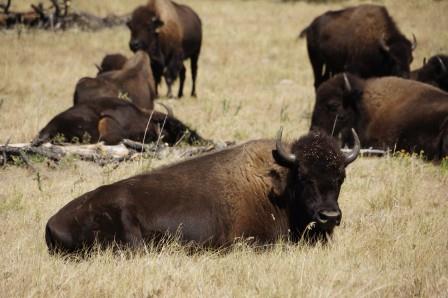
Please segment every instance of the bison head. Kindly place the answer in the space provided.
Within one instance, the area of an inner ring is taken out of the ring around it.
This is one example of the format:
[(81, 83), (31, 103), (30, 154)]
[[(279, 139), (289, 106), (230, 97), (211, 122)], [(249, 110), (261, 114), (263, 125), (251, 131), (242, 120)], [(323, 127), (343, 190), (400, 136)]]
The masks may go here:
[(163, 56), (160, 44), (159, 33), (160, 33), (160, 29), (164, 24), (163, 22), (152, 10), (145, 6), (139, 6), (132, 14), (132, 18), (127, 24), (127, 25), (131, 32), (131, 38), (129, 44), (130, 49), (135, 53), (139, 50), (143, 50), (147, 52), (151, 58), (151, 60), (159, 63), (163, 65)]
[(344, 137), (343, 142), (352, 145), (354, 140), (351, 137), (350, 128), (354, 127), (358, 127), (359, 117), (359, 105), (362, 94), (363, 86), (363, 81), (352, 75), (344, 73), (335, 76), (321, 85), (317, 91), (316, 100), (311, 122), (311, 130), (322, 130), (328, 134), (333, 136), (337, 136), (341, 133)]
[(438, 87), (443, 90), (448, 91), (448, 55), (437, 55), (430, 58), (426, 64), (418, 71), (418, 80), (427, 83), (434, 85)]
[(386, 73), (389, 75), (393, 75), (407, 78), (409, 77), (410, 69), (410, 64), (412, 63), (413, 59), (412, 51), (416, 48), (416, 44), (417, 44), (415, 36), (413, 34), (413, 43), (412, 43), (402, 35), (398, 35), (395, 37), (387, 39), (383, 36), (380, 40), (380, 49), (384, 56), (386, 63), (389, 67)]
[(103, 59), (100, 66), (96, 65), (96, 66), (98, 70), (97, 76), (105, 72), (117, 70), (121, 70), (126, 63), (128, 59), (124, 55), (120, 54), (107, 54)]
[(317, 223), (312, 236), (324, 236), (332, 233), (335, 226), (339, 225), (342, 217), (338, 202), (341, 186), (345, 178), (345, 167), (356, 159), (360, 151), (360, 143), (356, 132), (352, 130), (355, 145), (352, 151), (348, 153), (342, 153), (336, 141), (324, 133), (320, 132), (312, 132), (293, 143), (291, 147), (291, 153), (287, 152), (281, 141), (282, 131), (280, 130), (277, 135), (276, 148), (273, 155), (277, 163), (290, 169), (287, 186), (294, 216), (300, 236), (306, 231), (306, 227), (312, 222)]

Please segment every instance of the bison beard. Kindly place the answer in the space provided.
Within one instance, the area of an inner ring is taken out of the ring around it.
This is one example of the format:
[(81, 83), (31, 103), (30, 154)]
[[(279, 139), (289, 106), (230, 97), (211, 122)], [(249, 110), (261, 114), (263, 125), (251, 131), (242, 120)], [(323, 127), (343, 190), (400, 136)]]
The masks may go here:
[(161, 235), (179, 235), (181, 243), (193, 243), (201, 247), (221, 248), (230, 245), (237, 239), (251, 239), (258, 244), (267, 244), (283, 238), (298, 241), (303, 238), (312, 242), (325, 239), (341, 221), (341, 212), (337, 202), (341, 186), (345, 177), (345, 167), (356, 159), (361, 148), (355, 132), (356, 147), (347, 155), (341, 153), (338, 144), (331, 138), (321, 133), (311, 133), (290, 144), (282, 145), (280, 132), (277, 140), (257, 140), (181, 162), (111, 184), (100, 187), (77, 198), (69, 203), (49, 219), (46, 228), (46, 241), (50, 252), (58, 251), (69, 253), (92, 248), (96, 242), (106, 246), (116, 243), (126, 246), (139, 247), (147, 241), (157, 241)]

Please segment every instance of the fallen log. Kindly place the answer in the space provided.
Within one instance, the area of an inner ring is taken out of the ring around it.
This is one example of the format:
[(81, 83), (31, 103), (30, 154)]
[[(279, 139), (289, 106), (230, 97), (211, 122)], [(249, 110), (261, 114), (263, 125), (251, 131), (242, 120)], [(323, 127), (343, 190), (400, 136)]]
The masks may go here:
[(161, 160), (169, 158), (172, 159), (180, 159), (197, 155), (202, 153), (220, 149), (227, 147), (229, 143), (214, 143), (206, 146), (188, 147), (170, 147), (165, 144), (159, 144), (157, 147), (155, 143), (149, 144), (144, 144), (125, 139), (122, 144), (110, 146), (101, 143), (84, 145), (64, 144), (56, 144), (46, 143), (38, 147), (31, 146), (30, 143), (8, 144), (0, 146), (0, 150), (2, 158), (2, 163), (13, 160), (13, 156), (20, 157), (29, 167), (30, 161), (27, 155), (37, 155), (42, 156), (57, 162), (67, 156), (74, 156), (86, 161), (92, 161), (101, 165), (129, 160), (134, 160), (140, 158), (153, 158)]

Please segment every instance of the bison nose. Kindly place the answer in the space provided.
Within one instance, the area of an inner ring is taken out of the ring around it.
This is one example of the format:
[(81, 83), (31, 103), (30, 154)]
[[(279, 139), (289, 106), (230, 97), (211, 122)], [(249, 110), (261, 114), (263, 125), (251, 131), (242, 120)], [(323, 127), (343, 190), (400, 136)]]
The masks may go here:
[(339, 225), (342, 217), (341, 212), (338, 210), (323, 210), (317, 213), (317, 218), (316, 218), (319, 224), (324, 225)]
[(141, 47), (141, 43), (137, 40), (131, 40), (129, 44), (130, 49), (134, 52), (138, 51)]

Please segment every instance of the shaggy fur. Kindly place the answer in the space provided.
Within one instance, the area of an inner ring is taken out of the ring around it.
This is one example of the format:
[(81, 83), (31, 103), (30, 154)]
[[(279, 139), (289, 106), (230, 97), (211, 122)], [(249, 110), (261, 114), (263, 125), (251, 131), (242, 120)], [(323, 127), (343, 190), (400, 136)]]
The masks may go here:
[(144, 51), (139, 51), (132, 58), (128, 59), (120, 70), (110, 71), (101, 73), (95, 78), (83, 78), (79, 80), (75, 88), (74, 103), (75, 105), (88, 102), (103, 97), (121, 97), (131, 101), (140, 108), (151, 110), (154, 106), (153, 101), (155, 97), (155, 85), (148, 55)]
[(429, 59), (427, 63), (420, 68), (411, 72), (411, 79), (426, 83), (432, 85), (441, 89), (448, 93), (448, 55), (435, 55)]
[[(172, 145), (181, 139), (185, 133), (186, 135), (185, 141), (191, 144), (204, 141), (196, 132), (192, 130), (177, 119), (156, 111), (145, 111), (141, 110), (131, 103), (117, 98), (98, 98), (92, 101), (76, 105), (54, 117), (39, 133), (37, 137), (32, 141), (33, 145), (39, 145), (47, 141), (51, 141), (55, 136), (59, 135), (64, 137), (65, 141), (72, 142), (77, 141), (81, 142), (94, 143), (99, 141), (103, 141), (107, 144), (113, 145), (118, 143), (124, 139), (130, 139), (135, 141), (142, 142), (146, 133), (145, 142), (152, 142), (157, 140), (160, 133), (164, 136), (162, 141)], [(146, 126), (151, 116), (151, 122), (146, 132)], [(161, 128), (166, 117), (165, 127)]]
[(271, 140), (257, 140), (161, 168), (145, 174), (100, 187), (70, 202), (49, 220), (46, 229), (46, 240), (50, 251), (59, 250), (72, 253), (82, 247), (90, 249), (95, 241), (109, 246), (114, 240), (124, 245), (139, 246), (145, 241), (156, 240), (166, 234), (180, 234), (181, 241), (217, 248), (228, 245), (241, 238), (261, 244), (271, 243), (281, 238), (297, 241), (303, 237), (310, 240), (323, 239), (325, 234), (331, 234), (336, 223), (323, 226), (318, 224), (306, 229), (320, 210), (339, 210), (337, 200), (345, 175), (345, 159), (335, 141), (327, 136), (319, 133), (310, 133), (287, 147), (299, 158), (298, 165), (281, 166), (276, 157), (275, 142)]
[[(448, 139), (446, 124), (448, 120), (448, 94), (433, 86), (410, 80), (393, 77), (388, 77), (364, 80), (349, 74), (347, 75), (352, 91), (345, 90), (343, 75), (339, 74), (323, 84), (317, 89), (316, 103), (313, 112), (311, 130), (321, 129), (329, 133), (334, 129), (335, 137), (341, 132), (344, 137), (350, 128), (354, 127), (358, 133), (363, 147), (369, 147), (386, 148), (419, 153), (423, 152), (428, 159), (439, 160), (448, 154), (445, 145)], [(333, 124), (338, 114), (336, 125)], [(349, 144), (350, 140), (344, 139)]]
[[(374, 5), (361, 5), (336, 11), (329, 11), (318, 17), (306, 28), (301, 32), (300, 37), (307, 36), (307, 47), (310, 61), (312, 65), (315, 79), (315, 88), (335, 74), (346, 71), (356, 74), (364, 78), (392, 75), (403, 76), (409, 76), (409, 66), (412, 61), (412, 44), (399, 30), (385, 7)], [(381, 43), (383, 39), (389, 49), (385, 50)]]

